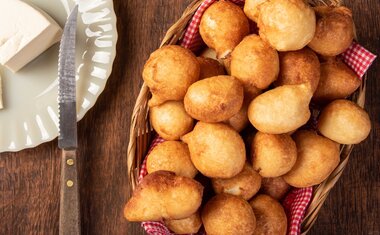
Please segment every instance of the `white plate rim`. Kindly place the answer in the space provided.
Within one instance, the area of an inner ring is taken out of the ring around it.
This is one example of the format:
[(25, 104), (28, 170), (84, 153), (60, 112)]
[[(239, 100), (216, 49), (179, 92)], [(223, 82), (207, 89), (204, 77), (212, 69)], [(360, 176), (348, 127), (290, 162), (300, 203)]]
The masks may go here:
[[(85, 115), (96, 103), (100, 95), (104, 90), (111, 74), (113, 69), (113, 64), (116, 57), (117, 43), (118, 39), (117, 24), (117, 17), (114, 8), (114, 4), (112, 0), (100, 0), (100, 2), (105, 2), (109, 5), (106, 6), (110, 9), (110, 18), (109, 23), (113, 26), (112, 33), (112, 48), (109, 49), (110, 52), (108, 69), (106, 71), (105, 83), (104, 86), (100, 86), (98, 91), (91, 102), (85, 107), (81, 106), (77, 113), (77, 121), (79, 122)], [(9, 152), (17, 152), (22, 150), (36, 147), (44, 143), (49, 142), (57, 138), (58, 132), (57, 134), (51, 135), (47, 138), (44, 139), (42, 138), (35, 142), (31, 144), (27, 144), (25, 143), (14, 148), (0, 146), (0, 153)], [(85, 97), (90, 92), (88, 91), (82, 96)], [(78, 2), (79, 0), (75, 0)]]

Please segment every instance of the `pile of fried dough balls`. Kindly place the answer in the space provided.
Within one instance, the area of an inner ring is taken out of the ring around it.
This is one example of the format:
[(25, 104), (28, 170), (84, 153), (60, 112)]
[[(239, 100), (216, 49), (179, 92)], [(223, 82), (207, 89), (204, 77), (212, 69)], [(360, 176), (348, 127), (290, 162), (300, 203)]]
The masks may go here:
[[(367, 138), (371, 128), (369, 116), (363, 109), (353, 102), (345, 99), (355, 92), (361, 84), (359, 77), (337, 57), (351, 45), (354, 37), (354, 28), (351, 11), (344, 7), (311, 7), (302, 0), (247, 0), (243, 9), (229, 1), (219, 0), (206, 10), (200, 22), (200, 34), (207, 47), (199, 58), (189, 50), (176, 45), (165, 46), (152, 53), (143, 70), (143, 78), (152, 93), (149, 103), (151, 124), (156, 132), (167, 141), (156, 146), (147, 157), (147, 176), (142, 180), (125, 207), (124, 214), (128, 221), (163, 221), (169, 229), (178, 234), (196, 233), (202, 225), (208, 235), (241, 234), (287, 234), (287, 218), (280, 201), (291, 187), (303, 188), (318, 185), (330, 175), (340, 162), (340, 144), (357, 144)], [(311, 119), (310, 103), (317, 110), (321, 110), (317, 122), (317, 131), (307, 124)], [(258, 34), (250, 33), (250, 26), (254, 22), (259, 26)]]

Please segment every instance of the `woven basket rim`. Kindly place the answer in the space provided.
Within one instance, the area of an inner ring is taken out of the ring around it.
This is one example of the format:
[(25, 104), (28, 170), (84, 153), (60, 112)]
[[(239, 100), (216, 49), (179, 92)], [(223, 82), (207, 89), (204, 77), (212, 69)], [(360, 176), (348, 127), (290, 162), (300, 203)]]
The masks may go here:
[[(148, 100), (150, 96), (150, 91), (144, 82), (134, 105), (131, 121), (129, 145), (128, 143), (127, 163), (129, 179), (129, 183), (131, 188), (130, 193), (137, 187), (140, 167), (148, 149), (149, 149), (152, 131), (149, 121), (148, 114), (149, 110), (148, 105)], [(334, 171), (330, 174), (328, 178), (320, 184), (314, 187), (312, 198), (302, 222), (301, 230), (301, 234), (304, 235), (309, 231), (314, 224), (318, 216), (320, 210), (329, 193), (341, 176), (347, 164), (354, 145), (342, 145), (341, 150), (341, 161)], [(193, 0), (184, 11), (180, 19), (173, 24), (168, 30), (161, 43), (160, 47), (171, 44), (177, 44), (182, 37), (190, 20), (198, 8), (205, 0)], [(359, 88), (350, 99), (357, 103), (360, 107), (364, 107), (366, 90), (366, 83), (367, 75), (365, 75)], [(321, 5), (332, 6), (342, 6), (342, 0), (307, 0), (313, 6)], [(139, 142), (143, 142), (145, 146), (141, 146)]]

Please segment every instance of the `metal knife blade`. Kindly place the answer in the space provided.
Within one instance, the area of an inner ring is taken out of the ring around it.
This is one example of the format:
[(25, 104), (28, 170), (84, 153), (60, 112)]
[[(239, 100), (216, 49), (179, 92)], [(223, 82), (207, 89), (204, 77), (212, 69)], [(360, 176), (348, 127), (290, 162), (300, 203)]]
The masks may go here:
[(59, 83), (58, 87), (59, 117), (59, 131), (58, 144), (59, 148), (68, 150), (77, 148), (77, 130), (76, 107), (76, 81), (75, 77), (76, 73), (75, 58), (75, 52), (76, 32), (77, 24), (78, 6), (75, 6), (67, 20), (61, 40), (59, 53), (58, 72), (58, 79)]

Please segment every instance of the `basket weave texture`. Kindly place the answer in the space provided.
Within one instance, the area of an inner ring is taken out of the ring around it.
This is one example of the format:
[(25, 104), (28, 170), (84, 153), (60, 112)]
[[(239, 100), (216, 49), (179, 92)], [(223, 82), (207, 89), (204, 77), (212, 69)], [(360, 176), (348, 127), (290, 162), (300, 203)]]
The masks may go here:
[[(128, 148), (128, 167), (129, 181), (132, 191), (136, 188), (142, 163), (150, 146), (150, 144), (155, 134), (149, 122), (149, 115), (148, 101), (151, 95), (148, 87), (144, 83), (137, 98), (135, 106), (132, 115), (130, 130), (130, 136)], [(348, 162), (350, 154), (354, 145), (341, 145), (341, 160), (338, 166), (330, 175), (327, 179), (320, 184), (314, 187), (312, 199), (302, 222), (301, 234), (305, 234), (311, 229), (317, 218), (320, 210), (329, 193), (341, 176)], [(166, 45), (177, 44), (182, 38), (190, 20), (198, 8), (205, 0), (194, 0), (185, 10), (181, 18), (170, 27), (161, 43), (160, 47)], [(361, 86), (349, 99), (357, 103), (360, 107), (364, 107), (365, 100), (366, 82), (367, 76), (365, 75), (362, 80)], [(309, 0), (309, 3), (313, 6), (325, 5), (330, 6), (338, 6), (342, 5), (342, 0)]]

